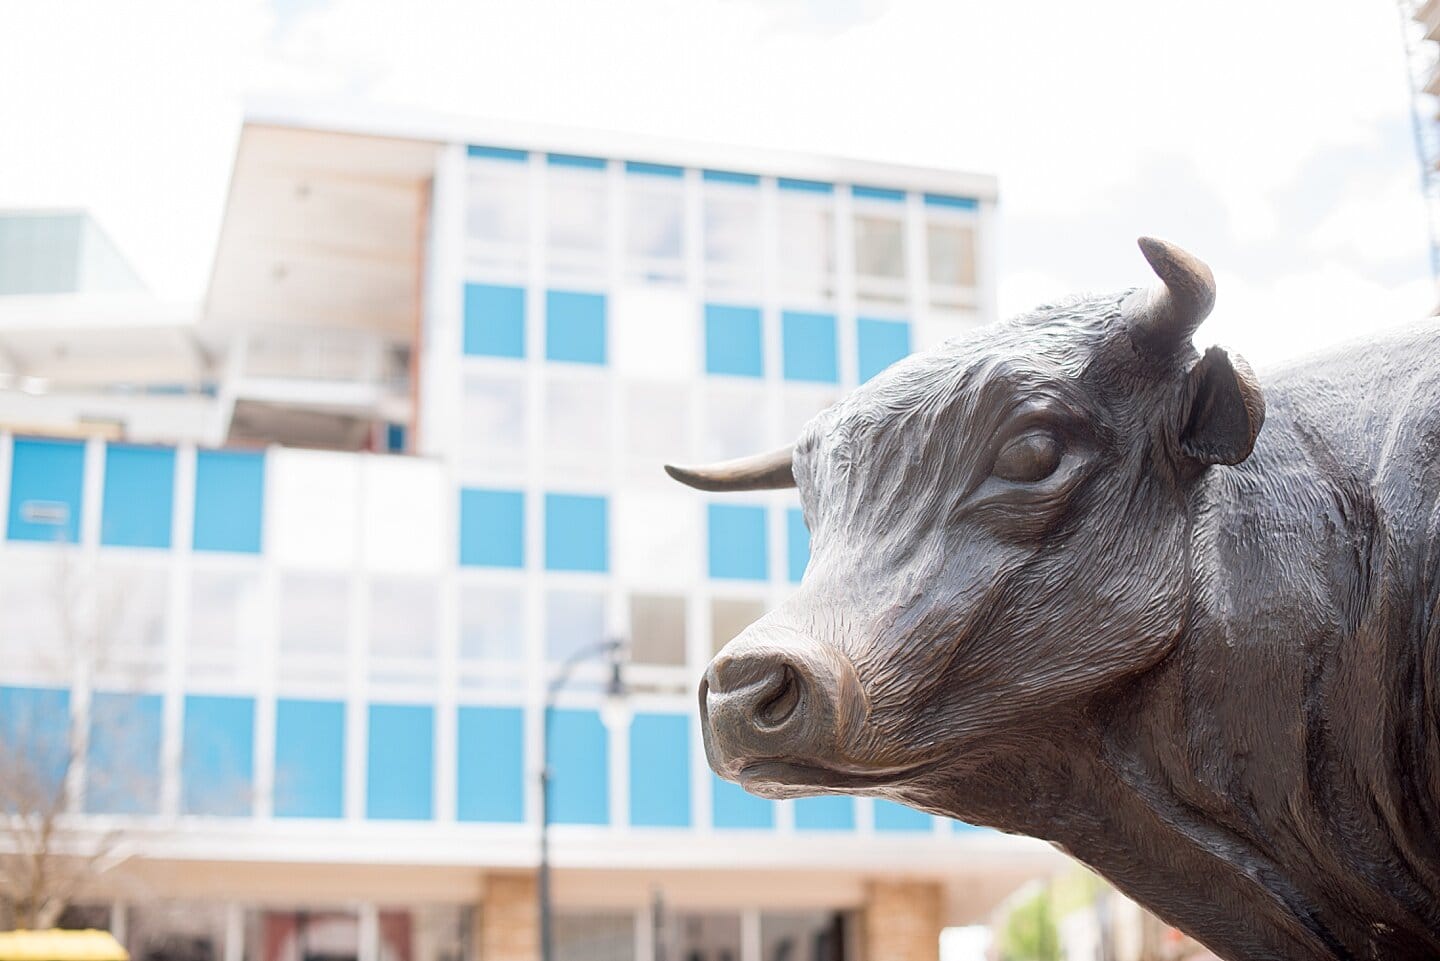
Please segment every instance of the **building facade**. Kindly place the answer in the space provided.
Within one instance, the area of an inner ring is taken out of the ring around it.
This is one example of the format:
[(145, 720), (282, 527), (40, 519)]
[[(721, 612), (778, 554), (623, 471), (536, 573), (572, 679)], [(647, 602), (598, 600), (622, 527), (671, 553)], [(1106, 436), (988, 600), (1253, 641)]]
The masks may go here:
[[(535, 886), (546, 687), (568, 656), (611, 637), (627, 643), (625, 716), (601, 710), (604, 664), (581, 663), (550, 718), (557, 952), (564, 959), (777, 961), (935, 958), (941, 926), (978, 921), (1003, 895), (1058, 863), (1047, 847), (867, 798), (760, 799), (714, 777), (705, 763), (693, 706), (696, 681), (714, 651), (791, 590), (804, 574), (809, 540), (793, 491), (709, 498), (673, 485), (659, 465), (733, 457), (789, 442), (811, 416), (910, 351), (993, 318), (994, 181), (970, 175), (587, 133), (260, 106), (243, 129), (210, 291), (193, 324), (200, 369), (166, 398), (203, 407), (203, 416), (158, 420), (135, 414), (174, 374), (127, 371), (128, 390), (51, 378), (48, 389), (0, 401), (11, 426), (0, 438), (0, 737), (33, 760), (70, 745), (62, 792), (76, 836), (121, 836), (125, 856), (85, 896), (137, 957), (216, 961), (520, 961), (538, 956)], [(0, 301), (0, 338), (28, 328)]]

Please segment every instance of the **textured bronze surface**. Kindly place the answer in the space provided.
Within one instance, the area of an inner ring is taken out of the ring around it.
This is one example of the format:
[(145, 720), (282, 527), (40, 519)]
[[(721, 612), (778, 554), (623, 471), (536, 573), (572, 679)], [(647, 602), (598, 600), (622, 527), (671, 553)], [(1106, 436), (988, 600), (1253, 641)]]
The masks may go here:
[(1202, 262), (1170, 245), (1146, 239), (1140, 247), (1161, 281), (1153, 290), (1081, 298), (1045, 307), (901, 361), (810, 422), (796, 441), (789, 471), (767, 458), (671, 473), (708, 491), (797, 486), (813, 541), (810, 564), (796, 593), (719, 652), (698, 691), (707, 755), (716, 772), (770, 798), (837, 792), (885, 797), (971, 822), (1047, 839), (1099, 871), (1129, 895), (1230, 959), (1440, 958), (1440, 325), (1432, 320), (1256, 377), (1242, 360), (1214, 347), (1199, 355), (1190, 338), (1214, 303), (1214, 279)]

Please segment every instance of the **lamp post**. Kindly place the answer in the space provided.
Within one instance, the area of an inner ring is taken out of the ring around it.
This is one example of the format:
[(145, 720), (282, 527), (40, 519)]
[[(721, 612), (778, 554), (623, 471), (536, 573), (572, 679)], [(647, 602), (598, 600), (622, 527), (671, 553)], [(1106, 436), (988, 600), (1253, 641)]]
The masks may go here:
[(601, 714), (607, 730), (617, 722), (619, 712), (623, 709), (626, 690), (622, 674), (623, 641), (616, 639), (608, 639), (580, 649), (571, 654), (562, 665), (560, 671), (547, 686), (542, 715), (542, 761), (539, 777), (541, 815), (539, 864), (537, 881), (541, 948), (541, 961), (554, 961), (550, 881), (549, 844), (550, 809), (549, 788), (551, 780), (550, 761), (550, 738), (551, 716), (556, 696), (568, 683), (575, 667), (582, 662), (604, 656), (611, 670), (606, 683)]

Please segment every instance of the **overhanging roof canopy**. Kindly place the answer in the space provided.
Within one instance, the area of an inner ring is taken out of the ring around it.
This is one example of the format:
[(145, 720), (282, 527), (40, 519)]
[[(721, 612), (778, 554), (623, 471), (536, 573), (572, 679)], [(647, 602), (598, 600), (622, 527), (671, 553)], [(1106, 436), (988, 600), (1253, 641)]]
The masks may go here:
[(419, 303), (428, 194), (439, 146), (432, 142), (359, 135), (247, 123), (242, 131), (205, 311), (207, 327), (302, 326), (363, 330), (405, 339), (412, 335)]

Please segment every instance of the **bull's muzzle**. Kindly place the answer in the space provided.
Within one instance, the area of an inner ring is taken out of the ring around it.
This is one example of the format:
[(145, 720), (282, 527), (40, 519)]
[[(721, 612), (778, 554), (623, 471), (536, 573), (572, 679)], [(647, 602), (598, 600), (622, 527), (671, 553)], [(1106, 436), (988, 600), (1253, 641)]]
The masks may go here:
[(699, 690), (703, 734), (708, 760), (715, 771), (757, 793), (773, 796), (787, 796), (836, 784), (835, 774), (845, 766), (845, 747), (863, 719), (866, 706), (854, 669), (838, 650), (797, 633), (769, 626), (751, 629), (727, 645), (710, 664)]

